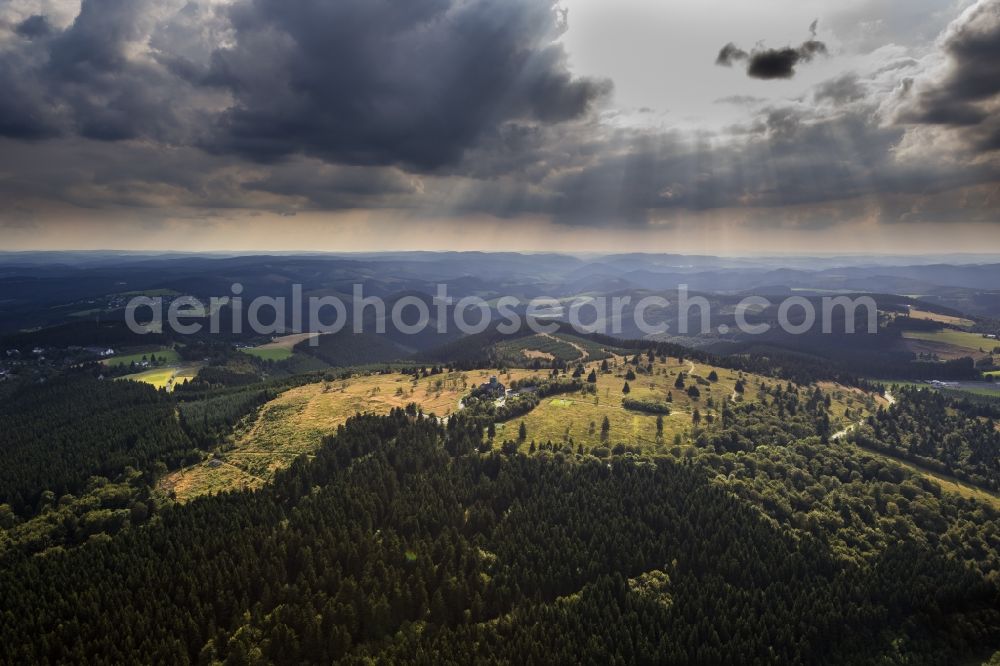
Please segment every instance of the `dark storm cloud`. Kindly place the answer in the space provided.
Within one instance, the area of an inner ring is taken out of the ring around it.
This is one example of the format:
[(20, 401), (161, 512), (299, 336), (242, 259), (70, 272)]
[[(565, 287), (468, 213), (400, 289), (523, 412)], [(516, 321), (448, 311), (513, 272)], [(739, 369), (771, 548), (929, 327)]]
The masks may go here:
[(814, 204), (835, 198), (846, 199), (882, 190), (907, 189), (920, 175), (903, 173), (891, 164), (890, 150), (903, 133), (900, 129), (879, 127), (872, 118), (850, 114), (817, 122), (808, 112), (791, 108), (766, 109), (745, 131), (744, 140), (720, 146), (708, 140), (691, 143), (681, 138), (645, 135), (627, 138), (630, 147), (617, 146), (608, 153), (615, 155), (592, 166), (555, 179), (550, 185), (558, 194), (554, 205), (558, 219), (562, 222), (600, 224), (609, 219), (620, 219), (641, 225), (663, 213), (734, 208), (775, 208)]
[[(918, 199), (928, 201), (942, 193), (995, 182), (1000, 174), (987, 164), (965, 165), (960, 169), (943, 168), (933, 160), (900, 161), (894, 151), (907, 130), (881, 122), (873, 104), (861, 104), (836, 108), (823, 117), (804, 104), (763, 109), (752, 122), (741, 128), (731, 128), (730, 137), (706, 136), (693, 140), (688, 134), (637, 130), (617, 132), (566, 165), (558, 162), (561, 147), (578, 143), (563, 135), (538, 142), (551, 152), (534, 156), (539, 162), (553, 166), (547, 174), (533, 180), (534, 189), (518, 191), (499, 202), (484, 194), (474, 202), (465, 201), (463, 207), (505, 216), (527, 213), (551, 215), (556, 222), (569, 226), (620, 226), (643, 227), (657, 220), (683, 220), (686, 216), (721, 210), (760, 211), (752, 214), (763, 220), (771, 210), (775, 225), (781, 221), (784, 210), (795, 210), (797, 228), (821, 228), (842, 222), (850, 216), (870, 216), (883, 222), (912, 221), (920, 217), (904, 203)], [(961, 220), (960, 210), (945, 218), (936, 207), (921, 204), (926, 219)], [(952, 196), (948, 199), (954, 207), (967, 200)], [(971, 209), (965, 219), (973, 219)]]
[[(384, 207), (421, 193), (414, 178), (390, 165), (403, 165), (412, 172), (435, 171), (489, 179), (502, 172), (528, 173), (521, 155), (536, 149), (533, 142), (543, 128), (582, 118), (611, 84), (571, 76), (558, 38), (566, 20), (551, 0), (476, 1), (438, 0), (311, 2), (239, 1), (222, 7), (192, 1), (174, 11), (150, 0), (82, 0), (78, 16), (65, 28), (54, 28), (46, 19), (31, 17), (6, 25), (18, 38), (0, 61), (0, 136), (19, 141), (59, 138), (60, 143), (37, 144), (23, 151), (5, 150), (0, 170), (21, 175), (0, 180), (3, 196), (56, 201), (78, 206), (177, 206), (341, 209), (356, 206)], [(477, 144), (505, 147), (477, 165), (462, 157)], [(260, 167), (240, 168), (240, 157), (269, 165), (262, 176)], [(198, 157), (196, 146), (210, 149), (212, 159)]]
[(0, 59), (0, 88), (3, 92), (0, 96), (0, 137), (10, 137), (25, 140), (37, 140), (57, 135), (59, 131), (58, 113), (49, 101), (46, 86), (32, 75), (35, 66), (31, 59), (15, 51)]
[(796, 65), (812, 60), (815, 56), (827, 53), (826, 44), (815, 39), (817, 21), (813, 21), (809, 29), (812, 37), (797, 47), (787, 47), (775, 49), (757, 48), (748, 53), (731, 42), (726, 44), (718, 53), (715, 64), (728, 67), (737, 61), (747, 61), (747, 75), (753, 78), (766, 79), (790, 78), (794, 75)]
[(53, 30), (43, 17), (30, 17), (16, 26), (24, 41), (0, 61), (0, 136), (23, 138), (75, 135), (106, 141), (149, 139), (174, 144), (196, 144), (219, 154), (236, 154), (264, 163), (301, 153), (339, 164), (400, 165), (427, 171), (458, 162), (466, 148), (512, 119), (544, 124), (577, 119), (611, 89), (608, 82), (572, 77), (557, 39), (564, 25), (553, 0), (515, 0), (499, 3), (482, 0), (343, 0), (335, 3), (241, 0), (218, 11), (192, 1), (164, 20), (153, 0), (83, 0), (78, 16), (66, 30)]
[(26, 37), (22, 43), (7, 51), (0, 63), (0, 86), (5, 90), (0, 102), (0, 136), (27, 139), (47, 138), (62, 135), (74, 135), (110, 141), (139, 138), (173, 141), (183, 132), (185, 121), (177, 116), (190, 93), (174, 77), (151, 61), (131, 57), (128, 50), (141, 46), (148, 35), (151, 11), (157, 6), (150, 0), (82, 0), (78, 17), (64, 30), (55, 30), (45, 17), (32, 16), (18, 24), (14, 31)]
[(49, 23), (47, 17), (43, 15), (32, 15), (20, 23), (15, 28), (15, 33), (19, 35), (30, 39), (45, 36), (52, 32), (52, 27)]
[[(871, 72), (848, 73), (826, 81), (801, 98), (777, 103), (743, 95), (720, 98), (717, 103), (746, 106), (743, 123), (712, 132), (628, 128), (592, 111), (611, 84), (572, 76), (558, 40), (564, 21), (551, 0), (241, 0), (220, 4), (150, 0), (83, 0), (79, 15), (70, 23), (18, 16), (7, 23), (0, 75), (0, 154), (0, 194), (6, 203), (41, 211), (47, 202), (89, 209), (144, 207), (169, 217), (232, 208), (289, 213), (302, 210), (386, 209), (428, 216), (539, 216), (567, 225), (640, 226), (671, 216), (730, 209), (768, 211), (800, 207), (799, 226), (832, 224), (841, 210), (854, 215), (865, 197), (897, 201), (883, 215), (915, 220), (905, 202), (951, 188), (976, 187), (999, 180), (996, 169), (972, 152), (951, 154), (948, 164), (932, 159), (908, 159), (901, 149), (913, 126), (954, 130), (981, 151), (999, 149), (996, 0), (984, 1), (954, 24), (941, 43), (949, 67), (929, 75), (926, 64), (892, 51)], [(827, 51), (813, 27), (809, 39), (796, 47), (745, 51), (730, 43), (717, 55), (720, 66), (739, 64), (759, 79), (791, 76), (797, 66)], [(942, 217), (939, 207), (923, 202), (920, 209)]]
[(287, 163), (269, 173), (266, 177), (249, 181), (241, 185), (244, 189), (300, 199), (305, 202), (303, 207), (315, 209), (336, 210), (385, 205), (391, 198), (415, 194), (418, 189), (413, 178), (396, 169), (377, 167), (348, 167), (324, 165), (313, 160), (305, 160), (298, 163)]
[(940, 126), (959, 129), (962, 137), (979, 151), (990, 152), (1000, 148), (1000, 38), (1000, 0), (984, 0), (969, 9), (948, 28), (943, 41), (943, 49), (948, 61), (942, 76), (905, 89), (915, 98), (900, 112), (900, 120), (910, 123)]
[(580, 117), (611, 87), (607, 82), (573, 78), (568, 72), (564, 50), (553, 42), (562, 28), (553, 1), (509, 0), (504, 2), (441, 0), (345, 0), (335, 3), (260, 0), (235, 6), (232, 15), (236, 45), (216, 51), (208, 80), (233, 92), (237, 103), (220, 117), (210, 150), (234, 152), (265, 163), (297, 152), (341, 163), (364, 165), (404, 165), (422, 171), (456, 163), (465, 151), (485, 133), (514, 118), (552, 124)]
[(85, 137), (103, 140), (118, 140), (149, 136), (163, 136), (172, 122), (168, 83), (159, 71), (152, 67), (130, 61), (125, 55), (126, 47), (142, 38), (142, 20), (152, 6), (144, 0), (83, 0), (80, 13), (70, 28), (53, 38), (50, 45), (45, 73), (61, 100), (72, 108), (75, 132)]
[(749, 77), (761, 79), (791, 78), (795, 72), (795, 66), (803, 62), (808, 62), (819, 54), (827, 54), (825, 43), (815, 40), (808, 40), (796, 48), (788, 47), (777, 49), (767, 49), (755, 50), (750, 54), (747, 72)]
[(734, 43), (730, 42), (720, 49), (715, 64), (721, 66), (731, 66), (734, 61), (747, 59), (749, 53), (737, 47)]

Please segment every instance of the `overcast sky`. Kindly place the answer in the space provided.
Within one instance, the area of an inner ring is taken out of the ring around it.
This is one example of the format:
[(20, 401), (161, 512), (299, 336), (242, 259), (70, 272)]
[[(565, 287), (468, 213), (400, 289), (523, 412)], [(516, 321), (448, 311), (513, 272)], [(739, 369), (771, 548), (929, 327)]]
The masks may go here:
[(66, 248), (281, 250), (500, 249), (693, 251), (702, 253), (983, 251), (1000, 248), (1000, 0), (755, 0), (565, 0), (4, 0), (0, 10), (0, 249)]

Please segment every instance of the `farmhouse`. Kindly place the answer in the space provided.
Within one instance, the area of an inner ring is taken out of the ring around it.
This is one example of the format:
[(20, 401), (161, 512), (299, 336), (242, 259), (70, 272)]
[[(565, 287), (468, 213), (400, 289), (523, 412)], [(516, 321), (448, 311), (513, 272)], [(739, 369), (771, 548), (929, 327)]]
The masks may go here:
[(499, 382), (497, 376), (491, 376), (489, 382), (480, 385), (478, 392), (482, 395), (486, 396), (487, 395), (494, 398), (500, 398), (506, 396), (506, 388), (503, 384)]

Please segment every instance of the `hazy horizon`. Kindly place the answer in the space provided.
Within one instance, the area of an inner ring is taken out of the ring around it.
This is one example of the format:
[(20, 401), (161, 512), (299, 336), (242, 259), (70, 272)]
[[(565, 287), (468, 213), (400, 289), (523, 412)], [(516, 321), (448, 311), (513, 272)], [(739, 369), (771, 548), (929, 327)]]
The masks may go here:
[(341, 250), (290, 249), (286, 250), (250, 250), (235, 248), (226, 249), (188, 250), (166, 248), (154, 250), (126, 248), (119, 249), (106, 247), (91, 249), (63, 248), (14, 250), (0, 249), (0, 257), (40, 255), (141, 256), (199, 256), (227, 258), (257, 256), (302, 257), (381, 256), (397, 256), (411, 254), (484, 254), (553, 255), (577, 258), (582, 260), (610, 257), (634, 255), (654, 257), (659, 256), (698, 257), (726, 259), (767, 260), (782, 260), (819, 258), (827, 260), (846, 259), (920, 259), (944, 262), (964, 260), (972, 264), (974, 260), (986, 263), (1000, 262), (1000, 253), (980, 252), (924, 252), (902, 253), (880, 252), (790, 252), (777, 251), (748, 253), (697, 253), (643, 250), (601, 251), (522, 250), (494, 250), (484, 249), (456, 250), (447, 248), (399, 250), (375, 249)]

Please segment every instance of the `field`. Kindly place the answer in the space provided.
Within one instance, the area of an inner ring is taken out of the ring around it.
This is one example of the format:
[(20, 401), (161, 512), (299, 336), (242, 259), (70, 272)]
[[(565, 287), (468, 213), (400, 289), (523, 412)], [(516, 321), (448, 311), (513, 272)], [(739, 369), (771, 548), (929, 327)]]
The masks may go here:
[(165, 296), (181, 296), (180, 292), (172, 289), (164, 288), (158, 289), (138, 290), (122, 292), (117, 295), (130, 297), (133, 296), (146, 296), (150, 297)]
[[(257, 487), (271, 477), (275, 471), (286, 466), (299, 455), (311, 453), (319, 446), (324, 436), (334, 433), (339, 425), (358, 412), (386, 413), (395, 407), (402, 407), (412, 402), (419, 404), (425, 412), (444, 417), (457, 410), (461, 398), (476, 384), (486, 382), (491, 374), (487, 371), (433, 375), (414, 382), (411, 376), (399, 374), (361, 376), (341, 381), (313, 383), (287, 391), (262, 407), (258, 413), (236, 430), (230, 442), (219, 456), (219, 462), (206, 461), (172, 473), (161, 481), (160, 488), (164, 493), (173, 492), (181, 502), (203, 494), (242, 487)], [(501, 379), (505, 381), (529, 375), (528, 371), (514, 371)]]
[(193, 379), (204, 364), (198, 363), (181, 364), (151, 369), (141, 372), (119, 378), (147, 383), (159, 388), (164, 388), (170, 391), (176, 385)]
[[(160, 490), (183, 502), (203, 494), (244, 487), (257, 488), (298, 456), (314, 451), (323, 439), (351, 416), (360, 412), (384, 413), (415, 401), (426, 412), (445, 417), (459, 408), (459, 401), (473, 386), (486, 382), (496, 369), (434, 375), (414, 381), (411, 376), (398, 374), (360, 376), (341, 381), (313, 383), (284, 392), (236, 429), (229, 442), (221, 447), (217, 457), (172, 473), (161, 481)], [(623, 356), (610, 359), (611, 372), (598, 375), (597, 395), (565, 394), (545, 398), (530, 414), (497, 425), (497, 441), (516, 438), (519, 424), (524, 421), (529, 436), (523, 446), (526, 452), (530, 442), (570, 442), (590, 448), (621, 443), (652, 449), (672, 444), (675, 436), (687, 444), (696, 407), (706, 420), (716, 416), (724, 398), (754, 401), (759, 382), (774, 383), (769, 379), (745, 374), (745, 397), (736, 397), (734, 389), (740, 374), (717, 368), (718, 382), (706, 380), (713, 367), (673, 359), (655, 362), (652, 375), (640, 374), (630, 384), (630, 398), (663, 401), (672, 394), (671, 414), (664, 417), (664, 438), (656, 439), (656, 415), (624, 409), (621, 395), (627, 369)], [(846, 410), (857, 412), (873, 404), (863, 392), (829, 384), (821, 387), (833, 396), (834, 426), (847, 425)], [(702, 395), (696, 400), (674, 386), (678, 372), (684, 372), (687, 385), (697, 385)], [(511, 381), (546, 374), (518, 368), (499, 375), (508, 386)], [(601, 422), (606, 415), (611, 425), (608, 441), (601, 441)], [(586, 366), (587, 373), (601, 365), (595, 361)]]
[(245, 348), (240, 351), (265, 360), (279, 361), (288, 359), (294, 354), (293, 349), (295, 345), (316, 335), (315, 333), (302, 333), (288, 335), (277, 338), (271, 342), (254, 348)]
[(973, 326), (974, 322), (968, 319), (960, 317), (940, 314), (911, 308), (908, 315), (913, 319), (927, 320), (939, 322), (948, 325), (966, 328)]
[(942, 360), (950, 360), (965, 357), (983, 358), (999, 345), (996, 340), (985, 338), (978, 334), (950, 329), (943, 329), (938, 331), (903, 331), (903, 345), (910, 351), (917, 354), (935, 356)]
[(70, 317), (80, 318), (93, 316), (101, 313), (104, 311), (100, 308), (91, 308), (91, 309), (76, 311), (69, 314)]
[[(497, 440), (516, 438), (519, 425), (523, 420), (527, 430), (527, 439), (521, 448), (527, 451), (533, 439), (537, 444), (548, 442), (581, 445), (587, 450), (600, 446), (611, 446), (620, 443), (651, 449), (674, 445), (675, 437), (687, 444), (691, 434), (694, 409), (698, 410), (704, 420), (718, 417), (722, 401), (732, 397), (738, 400), (755, 401), (758, 385), (762, 382), (773, 385), (774, 379), (744, 374), (745, 394), (739, 397), (734, 390), (740, 375), (735, 371), (674, 359), (654, 363), (653, 374), (638, 374), (635, 380), (629, 381), (630, 389), (629, 398), (659, 402), (665, 402), (669, 393), (673, 401), (668, 403), (671, 413), (663, 417), (664, 427), (662, 440), (656, 438), (656, 415), (625, 409), (622, 404), (626, 367), (623, 357), (614, 357), (610, 373), (598, 375), (596, 395), (570, 394), (546, 398), (527, 415), (497, 426)], [(865, 394), (828, 383), (822, 389), (832, 394), (835, 430), (845, 423), (844, 416), (847, 409), (859, 410), (869, 399)], [(696, 385), (702, 395), (697, 399), (691, 399), (685, 390), (674, 388), (679, 371), (685, 373), (685, 386)], [(602, 440), (601, 428), (604, 417), (609, 419), (610, 429), (607, 441)], [(716, 371), (719, 381), (708, 382), (707, 378), (712, 369)], [(594, 362), (586, 365), (586, 373), (598, 368), (600, 363)]]
[[(359, 411), (381, 414), (415, 401), (426, 412), (445, 418), (459, 409), (459, 401), (473, 386), (486, 382), (496, 369), (437, 374), (414, 381), (410, 375), (394, 374), (359, 376), (344, 380), (309, 384), (286, 391), (243, 422), (213, 458), (168, 474), (158, 485), (159, 492), (183, 502), (208, 493), (261, 486), (300, 455), (311, 455), (326, 436)], [(675, 359), (654, 362), (652, 374), (640, 373), (630, 384), (629, 398), (664, 402), (669, 393), (671, 414), (664, 417), (664, 436), (656, 438), (656, 415), (623, 408), (622, 390), (629, 367), (622, 356), (610, 358), (611, 372), (598, 374), (596, 395), (576, 393), (546, 397), (528, 414), (497, 425), (496, 442), (516, 439), (520, 422), (525, 424), (528, 439), (519, 447), (526, 454), (532, 442), (569, 445), (590, 451), (601, 446), (611, 447), (620, 443), (652, 451), (668, 451), (676, 446), (691, 447), (692, 416), (696, 408), (704, 420), (718, 417), (723, 400), (756, 401), (759, 385), (774, 385), (773, 379)], [(876, 407), (888, 404), (884, 399), (826, 381), (817, 386), (831, 397), (832, 430), (845, 430)], [(901, 460), (879, 454), (935, 480), (946, 491), (998, 504), (997, 497), (970, 485)], [(509, 385), (510, 381), (546, 374), (518, 368), (499, 375), (500, 380)], [(697, 385), (701, 395), (696, 399), (674, 386), (679, 372), (684, 372), (686, 386)], [(602, 439), (601, 424), (606, 416), (610, 425), (609, 437)], [(746, 385), (742, 397), (734, 391), (738, 378)], [(600, 367), (598, 361), (586, 364), (586, 372)], [(718, 381), (707, 380), (713, 369)]]
[(128, 365), (133, 362), (139, 364), (143, 359), (148, 360), (151, 355), (155, 355), (158, 360), (162, 360), (168, 364), (177, 364), (181, 360), (178, 354), (174, 349), (158, 348), (148, 350), (125, 355), (115, 356), (104, 360), (103, 364), (107, 366), (113, 366)]
[(981, 396), (994, 397), (1000, 397), (1000, 384), (985, 382), (958, 382), (956, 387), (948, 387), (949, 390), (954, 390)]
[[(922, 381), (906, 380), (894, 380), (878, 380), (887, 385), (906, 387), (912, 387), (929, 390), (940, 391), (953, 397), (961, 397), (960, 393), (965, 393), (989, 397), (1000, 397), (1000, 383), (995, 383), (983, 381), (953, 381), (947, 382), (943, 385), (933, 385)], [(989, 375), (995, 373), (983, 373)]]
[(291, 348), (262, 346), (254, 348), (244, 348), (239, 351), (244, 353), (264, 360), (275, 361), (280, 361), (288, 359), (294, 354)]

